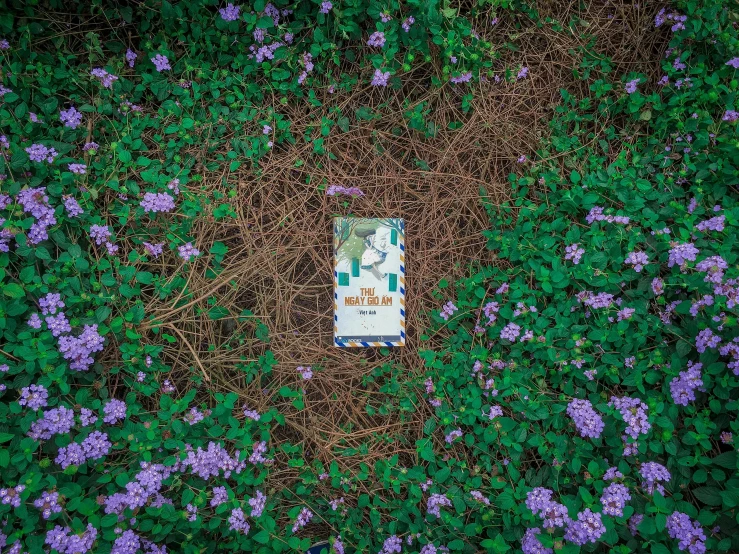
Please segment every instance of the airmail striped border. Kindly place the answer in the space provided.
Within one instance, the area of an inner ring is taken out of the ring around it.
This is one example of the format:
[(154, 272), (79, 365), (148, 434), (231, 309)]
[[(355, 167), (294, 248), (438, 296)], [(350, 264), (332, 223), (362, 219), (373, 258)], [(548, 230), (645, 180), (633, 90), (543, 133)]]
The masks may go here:
[(341, 348), (362, 347), (401, 347), (405, 346), (406, 338), (406, 323), (405, 304), (406, 282), (405, 259), (405, 227), (404, 220), (400, 218), (400, 226), (401, 232), (398, 233), (398, 244), (400, 251), (400, 266), (399, 287), (401, 296), (400, 299), (400, 341), (376, 342), (357, 342), (359, 341), (345, 342), (336, 339), (336, 334), (338, 330), (338, 273), (337, 244), (334, 224), (334, 307), (334, 345)]

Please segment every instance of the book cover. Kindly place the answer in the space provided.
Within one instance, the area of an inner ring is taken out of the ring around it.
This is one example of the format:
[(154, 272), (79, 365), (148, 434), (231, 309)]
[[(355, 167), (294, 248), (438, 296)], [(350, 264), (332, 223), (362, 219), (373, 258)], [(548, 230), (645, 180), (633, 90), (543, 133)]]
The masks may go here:
[(405, 228), (403, 218), (370, 218), (336, 217), (334, 221), (334, 345), (339, 347), (405, 346)]

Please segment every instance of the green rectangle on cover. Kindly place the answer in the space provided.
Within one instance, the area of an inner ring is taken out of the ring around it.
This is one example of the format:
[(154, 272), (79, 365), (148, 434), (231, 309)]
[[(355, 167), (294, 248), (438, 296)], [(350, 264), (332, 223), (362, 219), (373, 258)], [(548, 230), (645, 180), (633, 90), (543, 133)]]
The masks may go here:
[(344, 272), (339, 272), (338, 277), (338, 282), (339, 286), (349, 286), (349, 274)]
[(391, 273), (389, 275), (389, 291), (394, 293), (397, 289), (397, 274)]
[(352, 259), (351, 273), (353, 277), (359, 277), (360, 267), (360, 261), (357, 257)]
[(396, 245), (398, 244), (398, 234), (396, 230), (395, 229), (391, 229), (390, 238), (391, 244)]

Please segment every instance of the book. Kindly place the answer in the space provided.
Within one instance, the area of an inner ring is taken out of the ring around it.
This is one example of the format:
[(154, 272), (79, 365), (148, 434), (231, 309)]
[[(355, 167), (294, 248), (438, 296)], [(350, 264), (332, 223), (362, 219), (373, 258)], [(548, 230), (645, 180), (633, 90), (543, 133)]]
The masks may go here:
[(335, 217), (334, 222), (334, 344), (338, 347), (358, 347), (405, 346), (405, 329), (405, 229), (404, 220), (399, 218), (371, 218)]

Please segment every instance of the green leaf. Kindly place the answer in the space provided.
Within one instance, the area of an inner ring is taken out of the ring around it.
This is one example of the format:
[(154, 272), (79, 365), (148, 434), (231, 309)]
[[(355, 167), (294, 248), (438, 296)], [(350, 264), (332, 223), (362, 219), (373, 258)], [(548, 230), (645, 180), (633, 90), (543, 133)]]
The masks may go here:
[(21, 298), (25, 296), (25, 292), (23, 288), (19, 285), (15, 283), (11, 283), (3, 286), (3, 294), (11, 298)]

